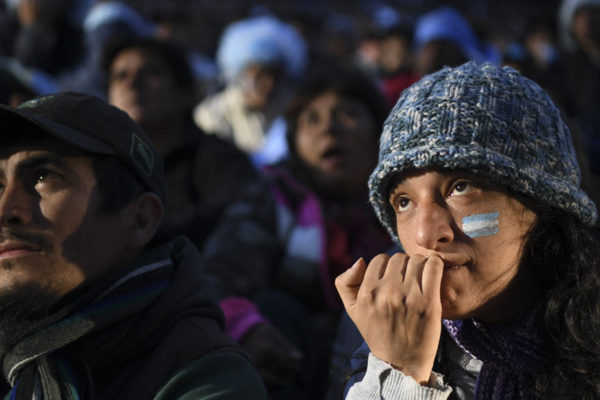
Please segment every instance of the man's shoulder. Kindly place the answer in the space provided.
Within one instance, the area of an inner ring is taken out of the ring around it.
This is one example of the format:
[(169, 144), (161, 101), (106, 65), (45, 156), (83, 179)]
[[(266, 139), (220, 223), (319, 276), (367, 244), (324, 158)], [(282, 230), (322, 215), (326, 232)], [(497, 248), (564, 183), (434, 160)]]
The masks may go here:
[(204, 356), (187, 365), (170, 378), (157, 393), (155, 400), (172, 399), (186, 400), (191, 399), (217, 399), (221, 400), (230, 399), (267, 399), (265, 388), (256, 370), (247, 358), (237, 352), (216, 352)]

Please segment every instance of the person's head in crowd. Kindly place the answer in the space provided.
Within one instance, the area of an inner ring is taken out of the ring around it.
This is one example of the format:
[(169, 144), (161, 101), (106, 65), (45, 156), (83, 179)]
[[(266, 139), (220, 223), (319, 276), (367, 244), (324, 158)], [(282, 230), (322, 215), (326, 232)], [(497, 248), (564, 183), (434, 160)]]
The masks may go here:
[(16, 107), (21, 103), (34, 97), (59, 92), (59, 84), (49, 75), (41, 70), (24, 66), (17, 60), (13, 58), (0, 57), (0, 103)]
[(368, 38), (376, 40), (377, 44), (376, 58), (377, 72), (386, 76), (391, 76), (406, 68), (412, 68), (412, 59), (413, 21), (408, 15), (403, 14), (388, 5), (376, 7), (373, 11), (367, 33)]
[(158, 26), (144, 16), (135, 8), (123, 1), (115, 0), (98, 1), (88, 10), (82, 23), (83, 28), (88, 38), (96, 42), (104, 43), (108, 40), (112, 40), (120, 35), (147, 37), (152, 37), (156, 35), (158, 30)]
[[(446, 68), (425, 77), (404, 92), (386, 121), (381, 138), (379, 161), (369, 180), (371, 202), (380, 220), (407, 254), (388, 258), (385, 276), (398, 282), (395, 291), (388, 287), (386, 293), (414, 293), (400, 283), (405, 270), (404, 284), (423, 282), (424, 304), (411, 297), (400, 306), (396, 315), (413, 315), (407, 304), (413, 303), (421, 310), (430, 310), (429, 321), (439, 328), (439, 317), (452, 339), (484, 363), (475, 388), (475, 398), (594, 398), (598, 396), (598, 368), (600, 352), (596, 337), (600, 319), (600, 264), (598, 231), (594, 228), (598, 215), (597, 207), (580, 186), (580, 169), (569, 131), (549, 96), (535, 83), (509, 67), (470, 62), (455, 68)], [(431, 372), (440, 333), (437, 329), (412, 353), (427, 354), (418, 368), (426, 366), (418, 382)], [(527, 334), (525, 360), (519, 346), (512, 347)], [(386, 281), (382, 268), (374, 267), (382, 281)], [(384, 359), (385, 362), (403, 366), (398, 360)], [(381, 298), (375, 298), (376, 304), (390, 304)], [(380, 326), (370, 329), (380, 333), (387, 330)], [(415, 342), (399, 336), (397, 341)], [(423, 337), (423, 330), (419, 330), (414, 337)], [(367, 271), (364, 282), (372, 278)]]
[[(30, 100), (15, 108), (0, 106), (0, 117), (3, 126), (1, 166), (2, 188), (0, 199), (1, 262), (4, 267), (0, 287), (0, 295), (10, 307), (3, 311), (2, 317), (19, 316), (19, 320), (13, 321), (16, 336), (9, 339), (14, 343), (53, 306), (70, 293), (84, 290), (103, 277), (127, 266), (155, 236), (162, 219), (162, 163), (142, 129), (123, 112), (97, 98), (73, 93), (59, 93)], [(8, 326), (4, 320), (2, 339), (7, 340), (6, 330)]]
[[(0, 354), (5, 366), (0, 392), (3, 397), (53, 399), (82, 398), (172, 398), (200, 392), (217, 399), (225, 392), (234, 397), (264, 398), (264, 389), (258, 375), (232, 340), (223, 333), (222, 311), (218, 307), (213, 289), (198, 267), (201, 261), (194, 245), (186, 237), (174, 237), (163, 228), (163, 164), (160, 156), (143, 129), (123, 111), (96, 97), (74, 92), (63, 92), (32, 99), (15, 108), (0, 104), (0, 119), (3, 129), (0, 157), (0, 291)], [(225, 363), (222, 369), (213, 372), (213, 363)], [(177, 380), (177, 376), (194, 376), (190, 379)]]
[(325, 58), (335, 59), (339, 62), (346, 63), (351, 63), (358, 41), (358, 31), (355, 19), (349, 15), (338, 13), (334, 13), (326, 18), (322, 25), (320, 32), (320, 39), (318, 42), (321, 46), (321, 50)]
[(596, 63), (600, 63), (600, 22), (600, 1), (596, 0), (563, 0), (559, 10), (559, 23), (561, 31), (561, 35), (562, 45), (569, 51), (581, 50), (589, 57), (595, 60)]
[(524, 33), (522, 42), (529, 54), (534, 67), (540, 70), (545, 70), (557, 62), (559, 57), (556, 40), (555, 23), (546, 19), (534, 19), (528, 23)]
[(93, 5), (80, 9), (83, 19), (81, 25), (83, 32), (85, 45), (84, 52), (77, 67), (61, 78), (61, 86), (66, 90), (71, 90), (95, 95), (105, 99), (104, 82), (105, 78), (102, 72), (102, 60), (105, 49), (114, 42), (118, 42), (137, 37), (156, 37), (158, 30), (157, 25), (150, 21), (135, 8), (123, 1), (107, 0), (105, 1), (96, 1)]
[(480, 62), (488, 62), (500, 63), (500, 53), (492, 46), (482, 41), (477, 35), (463, 15), (450, 6), (444, 6), (420, 16), (415, 23), (413, 45), (416, 56), (416, 72), (422, 75), (429, 74), (438, 70), (445, 66), (457, 66), (469, 60)]
[(303, 71), (307, 61), (306, 46), (302, 38), (291, 25), (286, 24), (271, 16), (261, 16), (236, 22), (227, 27), (221, 38), (216, 58), (227, 84), (237, 86), (241, 91), (245, 106), (250, 109), (262, 110), (272, 102), (289, 81), (298, 78)]
[(107, 102), (127, 112), (132, 119), (142, 126), (149, 135), (162, 154), (171, 147), (179, 144), (186, 126), (191, 123), (191, 114), (195, 98), (195, 83), (185, 51), (174, 44), (156, 39), (132, 38), (107, 47), (104, 54), (103, 67), (106, 77), (106, 86)]
[(69, 14), (72, 1), (68, 0), (50, 0), (46, 1), (32, 0), (19, 0), (15, 12), (16, 24), (13, 38), (9, 27), (8, 29), (3, 25), (11, 25), (5, 21), (1, 22), (4, 28), (3, 36), (9, 36), (8, 40), (12, 40), (10, 51), (6, 53), (17, 59), (25, 66), (39, 69), (54, 76), (58, 76), (71, 70), (79, 61), (82, 51), (82, 37), (80, 27), (70, 21)]
[(51, 27), (55, 26), (64, 21), (66, 15), (70, 5), (70, 0), (64, 0), (39, 1), (33, 0), (19, 0), (16, 7), (17, 15), (20, 25), (25, 26), (29, 26), (34, 24), (38, 24), (44, 26)]
[(403, 69), (412, 68), (412, 53), (411, 49), (412, 37), (412, 32), (411, 28), (404, 26), (396, 26), (379, 33), (378, 38), (379, 45), (378, 58), (379, 71), (385, 75), (392, 75)]
[(330, 64), (317, 67), (298, 85), (298, 89), (291, 101), (286, 112), (288, 145), (290, 149), (290, 161), (299, 178), (321, 194), (339, 198), (351, 198), (366, 192), (366, 179), (376, 163), (379, 132), (388, 109), (379, 90), (370, 78), (355, 69)]
[(505, 45), (502, 51), (502, 64), (509, 66), (515, 69), (525, 76), (529, 75), (532, 63), (531, 56), (524, 45), (517, 41), (511, 41)]

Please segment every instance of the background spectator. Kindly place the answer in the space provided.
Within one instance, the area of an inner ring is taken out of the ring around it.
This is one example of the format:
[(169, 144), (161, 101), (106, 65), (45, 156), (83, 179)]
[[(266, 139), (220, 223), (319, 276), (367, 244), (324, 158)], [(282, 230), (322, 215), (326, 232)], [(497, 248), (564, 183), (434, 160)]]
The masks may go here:
[(164, 161), (166, 197), (165, 208), (166, 222), (171, 229), (178, 233), (187, 235), (201, 249), (205, 239), (215, 227), (225, 209), (233, 202), (242, 199), (246, 192), (261, 193), (261, 178), (245, 154), (230, 143), (213, 135), (207, 135), (196, 127), (192, 119), (192, 109), (196, 99), (194, 78), (185, 51), (172, 43), (155, 39), (130, 38), (107, 48), (104, 57), (104, 68), (107, 76), (106, 89), (108, 102), (127, 112), (133, 120), (140, 124), (148, 134)]
[[(323, 69), (310, 74), (299, 86), (287, 112), (287, 138), (290, 151), (290, 159), (263, 170), (272, 183), (272, 190), (277, 203), (276, 209), (265, 209), (264, 204), (249, 204), (231, 209), (205, 247), (203, 255), (207, 271), (216, 277), (222, 294), (226, 296), (221, 303), (227, 318), (227, 331), (247, 349), (263, 374), (273, 396), (285, 398), (323, 398), (331, 350), (341, 309), (333, 287), (333, 280), (361, 249), (369, 254), (386, 249), (390, 243), (388, 237), (377, 224), (366, 200), (366, 179), (376, 161), (376, 150), (380, 129), (387, 107), (380, 93), (371, 80), (354, 70), (349, 71), (330, 64)], [(298, 350), (304, 358), (298, 359)]]
[(299, 34), (290, 26), (279, 21), (275, 17), (263, 16), (241, 21), (233, 24), (223, 33), (216, 59), (226, 81), (226, 87), (223, 91), (203, 100), (197, 107), (194, 113), (194, 118), (199, 127), (208, 133), (212, 133), (230, 141), (250, 155), (257, 165), (278, 161), (286, 154), (283, 122), (280, 117), (289, 92), (291, 80), (300, 76), (306, 63), (306, 46)]

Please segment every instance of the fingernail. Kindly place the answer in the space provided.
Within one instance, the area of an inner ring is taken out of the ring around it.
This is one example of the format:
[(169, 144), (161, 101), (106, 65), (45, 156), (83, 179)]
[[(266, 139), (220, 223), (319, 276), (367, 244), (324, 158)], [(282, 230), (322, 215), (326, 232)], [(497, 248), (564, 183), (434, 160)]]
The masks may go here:
[(363, 258), (361, 257), (359, 257), (355, 263), (349, 268), (352, 269), (356, 269), (356, 268), (360, 263)]

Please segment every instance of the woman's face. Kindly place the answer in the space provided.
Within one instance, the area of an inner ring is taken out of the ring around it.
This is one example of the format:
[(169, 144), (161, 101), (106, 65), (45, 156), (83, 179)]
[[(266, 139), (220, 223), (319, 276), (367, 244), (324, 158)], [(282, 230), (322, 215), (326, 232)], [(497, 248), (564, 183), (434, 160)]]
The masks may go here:
[(357, 99), (349, 97), (343, 97), (332, 91), (325, 91), (317, 96), (303, 109), (298, 118), (295, 140), (297, 154), (309, 168), (313, 175), (313, 180), (320, 187), (316, 188), (336, 196), (349, 197), (355, 196), (366, 191), (366, 183), (370, 173), (375, 165), (377, 154), (377, 139), (375, 121), (369, 110), (363, 102)]
[(444, 262), (444, 272), (441, 287), (441, 299), (444, 318), (451, 319), (477, 318), (490, 322), (510, 319), (531, 306), (539, 293), (534, 272), (518, 268), (525, 238), (535, 221), (535, 214), (514, 198), (504, 192), (487, 187), (470, 174), (462, 172), (446, 172), (426, 170), (405, 176), (390, 192), (390, 202), (396, 213), (396, 224), (398, 236), (406, 253), (410, 256), (417, 254), (427, 257), (437, 254)]

